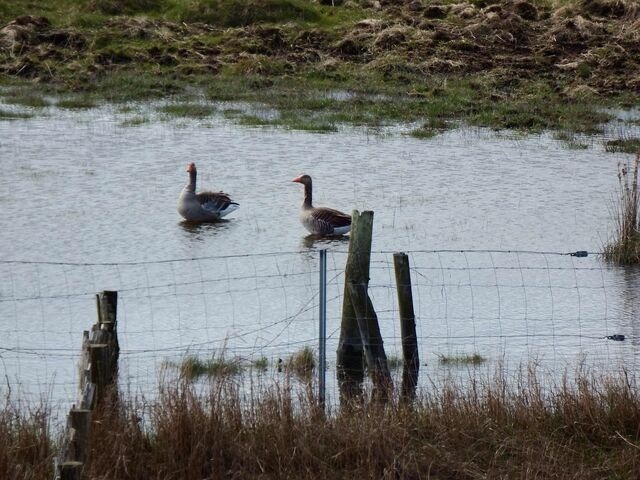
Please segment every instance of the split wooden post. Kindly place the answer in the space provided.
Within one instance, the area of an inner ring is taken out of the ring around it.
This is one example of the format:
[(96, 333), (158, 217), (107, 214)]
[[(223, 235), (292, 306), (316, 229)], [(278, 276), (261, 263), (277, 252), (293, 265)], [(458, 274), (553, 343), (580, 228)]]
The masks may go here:
[(83, 462), (73, 461), (66, 461), (60, 465), (59, 470), (59, 476), (60, 480), (81, 480), (84, 466)]
[(345, 271), (345, 282), (341, 328), (337, 354), (337, 371), (341, 402), (345, 403), (361, 397), (364, 377), (364, 362), (365, 358), (378, 392), (387, 390), (391, 384), (390, 375), (374, 308), (368, 296), (368, 289), (373, 223), (373, 211), (359, 212), (355, 209), (352, 214), (352, 221), (348, 256)]
[(74, 453), (73, 457), (75, 461), (82, 462), (83, 464), (87, 462), (89, 451), (90, 434), (91, 410), (74, 408), (69, 411), (69, 425), (74, 431), (74, 438), (72, 448), (74, 449)]
[(119, 348), (117, 336), (117, 291), (104, 291), (96, 295), (97, 321), (89, 331), (83, 331), (82, 350), (79, 365), (79, 379), (78, 400), (79, 408), (74, 404), (68, 415), (67, 431), (55, 463), (54, 479), (59, 480), (80, 480), (89, 457), (91, 429), (91, 413), (98, 405), (109, 401), (116, 402)]
[(399, 308), (401, 337), (403, 355), (402, 398), (403, 401), (410, 402), (415, 398), (419, 371), (419, 358), (416, 329), (415, 318), (413, 303), (409, 260), (406, 253), (394, 253), (394, 265)]

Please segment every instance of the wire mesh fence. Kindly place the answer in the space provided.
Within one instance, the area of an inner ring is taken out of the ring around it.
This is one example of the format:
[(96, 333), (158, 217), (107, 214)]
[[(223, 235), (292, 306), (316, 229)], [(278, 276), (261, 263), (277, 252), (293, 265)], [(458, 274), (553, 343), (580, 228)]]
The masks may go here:
[[(45, 397), (64, 406), (75, 397), (78, 380), (76, 366), (83, 332), (96, 320), (95, 293), (105, 289), (118, 291), (118, 326), (121, 349), (120, 384), (136, 395), (153, 395), (162, 372), (189, 357), (208, 359), (215, 356), (234, 359), (246, 365), (260, 365), (266, 379), (278, 378), (281, 363), (305, 347), (317, 352), (319, 305), (319, 253), (313, 251), (174, 259), (146, 262), (102, 263), (69, 263), (4, 261), (0, 277), (0, 369), (6, 381), (2, 388), (29, 398)], [(496, 369), (516, 372), (533, 364), (554, 381), (569, 372), (585, 368), (603, 374), (637, 370), (640, 353), (639, 324), (635, 321), (640, 278), (638, 269), (608, 266), (595, 255), (580, 257), (555, 252), (491, 251), (408, 251), (410, 265), (420, 360), (419, 388), (427, 388), (434, 379)], [(392, 252), (373, 252), (369, 288), (392, 369), (401, 364), (401, 340)], [(340, 330), (346, 251), (328, 251), (326, 283), (327, 347), (327, 386), (329, 402), (339, 398), (335, 381), (335, 354)]]

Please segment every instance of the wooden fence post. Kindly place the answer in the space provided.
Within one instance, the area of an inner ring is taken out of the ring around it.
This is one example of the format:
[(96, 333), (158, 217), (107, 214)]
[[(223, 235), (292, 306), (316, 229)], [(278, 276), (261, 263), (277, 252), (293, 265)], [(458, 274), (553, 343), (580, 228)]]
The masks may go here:
[(79, 408), (74, 407), (69, 411), (67, 431), (55, 464), (54, 478), (62, 480), (80, 480), (89, 456), (92, 412), (97, 405), (106, 401), (116, 401), (115, 389), (117, 385), (119, 346), (117, 336), (117, 291), (104, 291), (96, 295), (97, 319), (90, 332), (84, 330), (79, 370)]
[(419, 370), (419, 358), (415, 320), (412, 295), (410, 269), (408, 256), (404, 253), (394, 253), (394, 265), (398, 299), (403, 357), (402, 400), (408, 402), (412, 401), (415, 397)]
[(69, 413), (69, 425), (74, 431), (74, 439), (72, 448), (74, 449), (74, 459), (79, 462), (86, 463), (88, 458), (89, 451), (91, 412), (91, 410), (83, 409), (78, 409), (72, 408)]
[(344, 403), (361, 397), (364, 374), (364, 362), (366, 358), (377, 392), (386, 391), (390, 385), (390, 376), (375, 313), (367, 292), (368, 287), (373, 223), (373, 211), (359, 212), (355, 209), (352, 214), (352, 222), (347, 262), (345, 270), (345, 286), (344, 290), (342, 319), (339, 343), (337, 353), (337, 373), (340, 391), (341, 402)]

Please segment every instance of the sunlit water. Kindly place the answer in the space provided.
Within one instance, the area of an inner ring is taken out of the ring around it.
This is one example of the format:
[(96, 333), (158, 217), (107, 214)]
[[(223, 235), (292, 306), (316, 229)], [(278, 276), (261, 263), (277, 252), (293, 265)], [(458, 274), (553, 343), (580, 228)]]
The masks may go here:
[[(631, 155), (604, 153), (602, 138), (587, 138), (588, 150), (570, 150), (549, 135), (521, 137), (471, 129), (454, 130), (428, 140), (413, 139), (398, 129), (380, 133), (347, 128), (331, 134), (239, 127), (218, 117), (198, 121), (154, 117), (136, 126), (122, 125), (132, 114), (107, 107), (75, 113), (53, 108), (34, 118), (0, 122), (0, 205), (2, 210), (0, 295), (1, 371), (15, 388), (64, 402), (75, 399), (76, 368), (82, 334), (95, 320), (94, 292), (106, 289), (120, 290), (120, 339), (123, 349), (123, 383), (135, 393), (154, 389), (159, 365), (178, 360), (187, 353), (221, 352), (250, 359), (265, 356), (272, 363), (305, 345), (317, 348), (318, 248), (329, 248), (329, 362), (335, 361), (347, 241), (310, 241), (297, 218), (303, 190), (290, 180), (301, 173), (313, 175), (315, 205), (375, 211), (371, 289), (389, 355), (400, 355), (392, 251), (411, 251), (418, 331), (424, 375), (446, 375), (450, 370), (439, 365), (438, 356), (477, 353), (488, 359), (484, 372), (500, 364), (515, 366), (537, 363), (559, 372), (585, 364), (606, 370), (638, 368), (640, 338), (637, 321), (638, 270), (609, 267), (594, 255), (584, 258), (525, 252), (599, 252), (613, 231), (612, 200), (618, 188), (617, 163), (633, 160)], [(185, 226), (176, 210), (176, 200), (187, 179), (185, 165), (193, 160), (198, 166), (198, 189), (226, 190), (241, 206), (224, 224)], [(624, 343), (605, 339), (610, 334), (626, 334)], [(611, 134), (624, 127), (612, 125)]]

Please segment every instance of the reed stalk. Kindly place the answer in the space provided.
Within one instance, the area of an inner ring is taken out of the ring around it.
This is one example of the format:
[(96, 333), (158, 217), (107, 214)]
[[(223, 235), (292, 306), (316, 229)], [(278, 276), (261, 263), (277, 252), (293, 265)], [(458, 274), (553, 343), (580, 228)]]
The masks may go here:
[(612, 241), (603, 248), (603, 256), (606, 260), (620, 264), (628, 265), (640, 263), (640, 220), (638, 216), (640, 209), (640, 197), (638, 189), (638, 178), (640, 163), (640, 154), (638, 154), (632, 166), (627, 163), (618, 165), (618, 171), (619, 189), (618, 196), (613, 202), (613, 213), (615, 224), (615, 232)]

